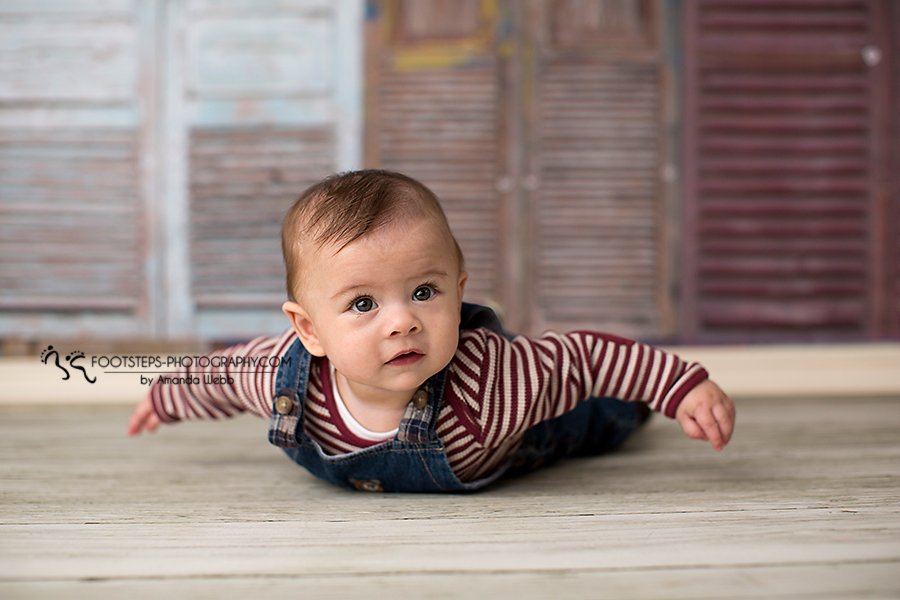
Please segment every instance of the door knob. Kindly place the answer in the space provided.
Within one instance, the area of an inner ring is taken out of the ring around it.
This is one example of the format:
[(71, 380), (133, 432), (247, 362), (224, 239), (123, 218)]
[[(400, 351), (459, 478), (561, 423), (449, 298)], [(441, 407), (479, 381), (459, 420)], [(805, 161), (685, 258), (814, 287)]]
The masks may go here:
[(872, 45), (867, 45), (861, 49), (860, 53), (863, 61), (868, 67), (873, 67), (880, 63), (882, 56), (882, 51), (878, 46)]

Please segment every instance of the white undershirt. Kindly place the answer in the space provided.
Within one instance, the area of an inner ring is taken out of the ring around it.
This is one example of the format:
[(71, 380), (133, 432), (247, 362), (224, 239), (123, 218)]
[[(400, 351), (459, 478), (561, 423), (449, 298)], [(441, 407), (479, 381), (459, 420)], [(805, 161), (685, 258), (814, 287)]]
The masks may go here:
[(365, 427), (355, 419), (347, 408), (338, 389), (336, 371), (334, 365), (329, 362), (331, 380), (333, 397), (340, 416), (346, 426), (355, 436), (368, 441), (375, 441), (379, 442), (391, 439), (396, 436), (399, 428), (395, 428), (389, 431), (383, 432), (375, 432)]

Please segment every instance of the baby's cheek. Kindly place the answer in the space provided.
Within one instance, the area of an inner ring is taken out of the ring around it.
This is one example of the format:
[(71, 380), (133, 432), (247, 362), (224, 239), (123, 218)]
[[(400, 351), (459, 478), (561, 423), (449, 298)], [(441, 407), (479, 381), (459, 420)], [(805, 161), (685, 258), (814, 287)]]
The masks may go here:
[(376, 348), (372, 347), (371, 341), (364, 336), (349, 336), (342, 345), (341, 350), (342, 362), (346, 363), (345, 367), (350, 370), (365, 373), (371, 370), (376, 362), (378, 362)]
[(457, 324), (450, 322), (443, 331), (438, 342), (438, 353), (441, 357), (443, 362), (448, 363), (453, 357), (457, 349), (459, 341), (459, 332)]

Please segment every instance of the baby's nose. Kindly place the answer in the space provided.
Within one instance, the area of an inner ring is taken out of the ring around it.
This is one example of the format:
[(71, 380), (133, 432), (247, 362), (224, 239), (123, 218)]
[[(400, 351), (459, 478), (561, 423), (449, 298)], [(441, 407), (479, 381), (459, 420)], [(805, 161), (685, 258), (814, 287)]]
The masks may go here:
[(418, 332), (421, 328), (421, 323), (413, 311), (404, 307), (399, 308), (392, 312), (392, 319), (390, 323), (390, 336), (400, 336), (407, 335)]

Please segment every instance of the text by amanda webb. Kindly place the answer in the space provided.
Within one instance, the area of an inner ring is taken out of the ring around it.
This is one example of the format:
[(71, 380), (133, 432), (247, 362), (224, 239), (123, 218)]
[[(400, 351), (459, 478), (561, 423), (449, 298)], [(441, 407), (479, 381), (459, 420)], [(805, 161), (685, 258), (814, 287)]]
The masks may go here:
[[(155, 379), (158, 384), (198, 384), (202, 382), (206, 384), (217, 384), (234, 383), (230, 376), (242, 370), (251, 370), (261, 367), (277, 367), (291, 364), (291, 357), (269, 356), (256, 357), (250, 356), (218, 356), (213, 354), (207, 355), (164, 356), (160, 355), (129, 355), (95, 356), (91, 357), (91, 366), (104, 369), (104, 373), (121, 374), (140, 374), (141, 385), (152, 385)], [(191, 367), (227, 369), (227, 372), (219, 373), (191, 374), (161, 370), (187, 368)]]

